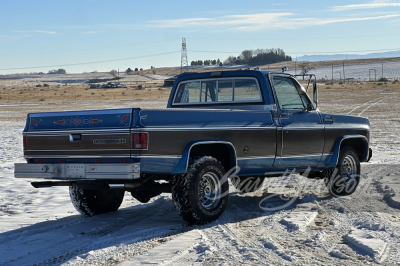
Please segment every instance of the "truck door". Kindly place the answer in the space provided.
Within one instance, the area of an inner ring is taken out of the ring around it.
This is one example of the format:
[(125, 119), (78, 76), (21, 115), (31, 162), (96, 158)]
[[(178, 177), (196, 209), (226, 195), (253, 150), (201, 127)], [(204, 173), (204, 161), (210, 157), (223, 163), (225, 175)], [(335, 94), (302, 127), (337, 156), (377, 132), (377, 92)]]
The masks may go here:
[(278, 133), (281, 151), (277, 151), (277, 155), (273, 169), (280, 171), (291, 170), (295, 169), (300, 172), (305, 170), (309, 167), (313, 169), (317, 166), (322, 156), (324, 143), (324, 127), (318, 111), (313, 106), (305, 91), (295, 79), (288, 75), (277, 75), (270, 76), (276, 100), (278, 113)]

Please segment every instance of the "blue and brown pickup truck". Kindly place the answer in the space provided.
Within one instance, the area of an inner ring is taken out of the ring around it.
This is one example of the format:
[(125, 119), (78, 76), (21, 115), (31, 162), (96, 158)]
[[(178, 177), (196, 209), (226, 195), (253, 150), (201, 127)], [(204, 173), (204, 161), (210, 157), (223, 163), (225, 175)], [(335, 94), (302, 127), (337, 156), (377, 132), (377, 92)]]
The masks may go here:
[(61, 112), (28, 114), (26, 126), (23, 132), (24, 156), (27, 163), (15, 163), (15, 178), (38, 178), (43, 180), (32, 182), (33, 187), (69, 186), (72, 203), (79, 212), (90, 216), (118, 210), (126, 190), (139, 201), (145, 202), (162, 193), (172, 193), (172, 198), (178, 214), (186, 221), (193, 224), (207, 223), (218, 218), (227, 206), (229, 190), (228, 178), (234, 177), (233, 185), (241, 192), (256, 191), (265, 178), (281, 176), (288, 171), (302, 174), (310, 178), (324, 178), (329, 191), (336, 195), (347, 195), (354, 192), (360, 180), (360, 162), (367, 162), (373, 154), (369, 147), (370, 125), (367, 118), (321, 112), (317, 109), (318, 93), (316, 80), (312, 82), (312, 101), (307, 93), (294, 76), (285, 73), (256, 70), (243, 70), (185, 74), (178, 77), (173, 85), (167, 107), (163, 109), (144, 109), (140, 108)]

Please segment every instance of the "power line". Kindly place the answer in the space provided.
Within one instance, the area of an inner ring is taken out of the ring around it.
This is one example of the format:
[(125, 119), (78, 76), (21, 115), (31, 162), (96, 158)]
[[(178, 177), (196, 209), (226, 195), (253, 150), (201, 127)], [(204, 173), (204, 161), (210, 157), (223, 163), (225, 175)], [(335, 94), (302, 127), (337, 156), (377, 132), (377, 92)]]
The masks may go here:
[[(363, 50), (345, 51), (328, 51), (330, 52), (324, 51), (326, 52), (321, 51), (317, 52), (284, 52), (287, 54), (325, 54), (342, 53), (346, 53), (365, 52), (370, 52), (389, 51), (393, 51), (400, 50), (400, 48), (390, 48), (388, 49), (370, 50)], [(241, 52), (217, 51), (205, 51), (193, 50), (189, 50), (187, 51), (198, 53), (233, 53), (240, 54)]]
[(158, 56), (163, 55), (178, 53), (182, 52), (180, 51), (174, 51), (172, 52), (168, 52), (155, 54), (140, 56), (126, 58), (122, 58), (109, 60), (96, 61), (79, 63), (65, 64), (54, 65), (46, 66), (42, 66), (24, 67), (12, 68), (0, 69), (0, 71), (7, 70), (12, 70), (31, 69), (43, 68), (62, 67), (69, 66), (84, 65), (102, 63), (111, 62), (128, 60), (142, 58)]
[[(344, 39), (365, 38), (374, 38), (379, 37), (396, 36), (400, 36), (400, 34), (390, 34), (386, 35), (370, 35), (350, 36), (340, 36), (320, 37), (313, 37), (297, 38), (296, 36), (296, 40), (316, 40), (320, 39), (325, 40), (340, 39)], [(276, 41), (289, 40), (293, 40), (293, 38), (254, 38), (256, 39), (248, 38), (226, 38), (222, 39), (210, 38), (189, 38), (192, 40), (212, 40), (217, 41), (215, 40), (232, 41), (239, 41), (243, 40), (250, 41)]]
[[(136, 43), (124, 45), (108, 46), (98, 47), (94, 47), (82, 49), (78, 49), (62, 50), (55, 51), (37, 52), (35, 50), (35, 55), (52, 54), (68, 53), (72, 52), (75, 53), (79, 51), (87, 51), (102, 50), (127, 47), (144, 46), (142, 45), (156, 44), (175, 41), (177, 40), (173, 39), (169, 39), (167, 40), (156, 42), (150, 42)], [(21, 55), (30, 55), (33, 53), (31, 52), (26, 52), (22, 53), (13, 53), (15, 54), (10, 53), (0, 54), (0, 56)]]

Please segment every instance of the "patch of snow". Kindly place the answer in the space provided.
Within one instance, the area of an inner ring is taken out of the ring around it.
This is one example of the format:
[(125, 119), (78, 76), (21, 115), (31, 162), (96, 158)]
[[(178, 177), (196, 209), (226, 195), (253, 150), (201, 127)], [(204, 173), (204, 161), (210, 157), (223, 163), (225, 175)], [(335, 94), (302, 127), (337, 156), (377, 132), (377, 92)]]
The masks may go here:
[(369, 255), (379, 261), (385, 254), (386, 248), (387, 250), (388, 243), (369, 234), (364, 230), (353, 229), (344, 239), (348, 244), (358, 250), (363, 255)]

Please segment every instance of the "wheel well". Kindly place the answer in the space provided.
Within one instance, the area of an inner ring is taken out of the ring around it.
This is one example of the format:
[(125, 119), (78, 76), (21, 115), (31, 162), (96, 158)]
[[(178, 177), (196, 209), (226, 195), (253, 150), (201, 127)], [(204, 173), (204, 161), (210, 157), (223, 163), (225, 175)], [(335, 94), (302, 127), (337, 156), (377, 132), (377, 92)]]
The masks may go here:
[(219, 143), (214, 143), (212, 144), (200, 144), (193, 146), (189, 155), (190, 158), (193, 158), (201, 156), (211, 156), (217, 159), (222, 165), (227, 172), (236, 165), (236, 155), (234, 149), (231, 145), (227, 144)]
[(348, 138), (350, 139), (345, 139), (341, 142), (340, 149), (341, 149), (346, 146), (350, 146), (354, 148), (356, 151), (361, 161), (364, 156), (364, 151), (365, 153), (364, 145), (364, 141), (360, 138)]

